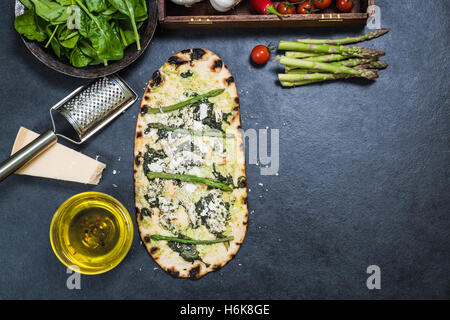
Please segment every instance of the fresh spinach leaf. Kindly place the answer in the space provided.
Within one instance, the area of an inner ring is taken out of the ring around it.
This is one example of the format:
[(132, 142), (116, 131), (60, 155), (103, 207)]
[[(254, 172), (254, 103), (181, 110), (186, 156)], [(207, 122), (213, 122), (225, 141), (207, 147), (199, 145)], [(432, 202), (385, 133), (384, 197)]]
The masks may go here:
[(80, 3), (80, 0), (75, 0), (80, 7), (85, 11), (86, 15), (81, 15), (79, 32), (83, 37), (88, 38), (91, 42), (93, 47), (96, 51), (99, 58), (105, 60), (119, 60), (123, 58), (124, 47), (119, 38), (118, 34), (108, 22), (107, 18), (101, 15), (95, 16), (91, 13), (88, 10), (85, 6)]
[(20, 1), (26, 8), (32, 10), (30, 9), (34, 9), (34, 7), (31, 1), (32, 0), (20, 0)]
[(88, 42), (87, 40), (81, 39), (79, 42), (78, 46), (82, 52), (92, 58), (98, 58), (97, 52), (95, 50)]
[[(173, 241), (168, 241), (167, 243), (168, 245), (173, 251), (178, 252), (181, 257), (185, 260), (189, 262), (193, 262), (196, 260), (201, 260), (201, 258), (198, 251), (197, 250), (195, 245), (187, 244), (182, 243)], [(188, 239), (188, 238), (184, 236), (180, 234), (179, 233), (178, 238), (184, 239)]]
[(124, 29), (119, 26), (118, 28), (121, 39), (124, 45), (127, 46), (135, 42), (136, 40), (133, 30), (128, 30)]
[(77, 47), (75, 47), (71, 52), (70, 58), (70, 62), (73, 66), (78, 67), (84, 67), (88, 65), (89, 65), (92, 60), (92, 58), (86, 55)]
[(118, 11), (127, 16), (128, 16), (132, 24), (135, 36), (137, 48), (139, 50), (141, 50), (140, 41), (136, 23), (135, 14), (136, 6), (137, 8), (139, 2), (135, 0), (108, 0)]
[(108, 7), (108, 8), (101, 12), (103, 15), (108, 16), (113, 14), (118, 11), (117, 10), (115, 7), (111, 6)]
[(104, 63), (104, 61), (98, 57), (97, 53), (93, 47), (89, 44), (87, 40), (83, 40), (85, 39), (83, 37), (78, 43), (78, 48), (86, 55), (92, 58), (92, 60), (90, 63), (90, 65), (94, 65)]
[(97, 12), (95, 13), (101, 12), (107, 9), (108, 5), (106, 0), (85, 0), (86, 5), (88, 9), (92, 12)]
[(56, 0), (57, 3), (63, 6), (68, 6), (73, 4), (73, 1), (71, 0)]
[(30, 40), (35, 40), (39, 42), (44, 41), (47, 37), (46, 31), (42, 29), (37, 22), (35, 15), (34, 10), (30, 9), (31, 10), (26, 10), (23, 14), (19, 16), (15, 19), (14, 24), (16, 31), (24, 36)]
[(135, 16), (137, 21), (141, 18), (145, 16), (148, 16), (147, 5), (146, 0), (135, 0), (136, 4), (135, 11)]
[(78, 33), (77, 35), (73, 36), (74, 37), (69, 38), (66, 40), (60, 41), (61, 46), (71, 49), (75, 47), (80, 37)]
[(62, 48), (60, 44), (54, 39), (52, 39), (50, 43), (52, 49), (57, 57), (61, 59), (63, 54), (62, 52)]
[(31, 0), (34, 5), (36, 14), (41, 17), (45, 20), (53, 24), (58, 24), (65, 23), (70, 16), (70, 14), (67, 9), (68, 7), (59, 4), (55, 2), (39, 0)]

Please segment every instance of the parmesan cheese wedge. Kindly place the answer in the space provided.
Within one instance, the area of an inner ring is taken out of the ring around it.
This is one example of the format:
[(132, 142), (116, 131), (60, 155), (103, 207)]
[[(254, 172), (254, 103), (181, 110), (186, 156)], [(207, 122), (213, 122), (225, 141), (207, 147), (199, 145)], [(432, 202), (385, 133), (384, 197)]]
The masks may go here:
[[(44, 152), (33, 159), (24, 166), (15, 172), (17, 174), (34, 176), (62, 180), (97, 185), (101, 178), (102, 172), (106, 165), (81, 153), (60, 144), (56, 143)], [(38, 134), (21, 126), (16, 137), (11, 154), (13, 154), (19, 150), (39, 136)]]

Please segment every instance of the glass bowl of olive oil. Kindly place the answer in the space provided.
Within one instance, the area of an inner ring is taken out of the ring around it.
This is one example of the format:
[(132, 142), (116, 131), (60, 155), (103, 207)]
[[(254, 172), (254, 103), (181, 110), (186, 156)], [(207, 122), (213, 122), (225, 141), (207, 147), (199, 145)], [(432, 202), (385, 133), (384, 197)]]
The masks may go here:
[(119, 264), (127, 254), (131, 246), (133, 238), (133, 226), (131, 218), (125, 207), (116, 199), (106, 194), (98, 192), (85, 192), (73, 196), (64, 202), (56, 212), (52, 220), (50, 230), (50, 241), (54, 252), (60, 261), (69, 268), (83, 274), (99, 274), (110, 270)]

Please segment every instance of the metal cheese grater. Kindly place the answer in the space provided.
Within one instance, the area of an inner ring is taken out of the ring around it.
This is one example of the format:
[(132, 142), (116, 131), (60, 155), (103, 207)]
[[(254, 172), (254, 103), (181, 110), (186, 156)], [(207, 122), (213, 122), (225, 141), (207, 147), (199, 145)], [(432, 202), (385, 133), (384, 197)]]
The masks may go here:
[[(81, 86), (55, 105), (49, 109), (53, 129), (42, 134), (37, 138), (0, 164), (0, 182), (24, 165), (29, 161), (57, 142), (58, 136), (76, 144), (81, 144), (109, 123), (134, 103), (137, 99), (136, 93), (117, 75), (113, 75), (98, 79), (91, 83)], [(61, 133), (57, 133), (55, 123), (69, 129), (74, 134), (70, 137)], [(57, 117), (61, 122), (54, 122)]]

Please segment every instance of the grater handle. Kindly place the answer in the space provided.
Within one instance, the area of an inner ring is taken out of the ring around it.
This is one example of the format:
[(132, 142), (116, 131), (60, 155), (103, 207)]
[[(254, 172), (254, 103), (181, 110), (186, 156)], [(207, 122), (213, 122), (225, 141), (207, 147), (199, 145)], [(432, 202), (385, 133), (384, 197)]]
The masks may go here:
[(0, 182), (20, 168), (35, 157), (57, 142), (57, 137), (55, 133), (51, 130), (50, 130), (41, 135), (7, 159), (0, 164)]

